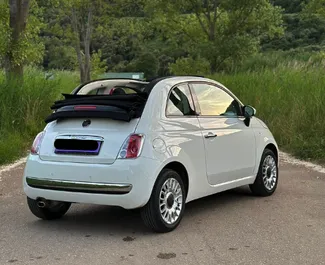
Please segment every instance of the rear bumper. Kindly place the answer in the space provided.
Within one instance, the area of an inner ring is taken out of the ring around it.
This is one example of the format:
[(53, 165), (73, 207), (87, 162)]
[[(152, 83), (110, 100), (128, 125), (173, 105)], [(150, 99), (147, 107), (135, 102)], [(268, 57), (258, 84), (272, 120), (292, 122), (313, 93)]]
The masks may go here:
[(44, 189), (63, 191), (70, 191), (75, 192), (73, 191), (89, 193), (108, 194), (126, 194), (130, 192), (132, 188), (132, 184), (119, 184), (99, 183), (72, 181), (42, 179), (29, 177), (26, 177), (26, 181), (27, 185), (33, 188)]
[(159, 173), (160, 162), (158, 161), (141, 157), (133, 160), (116, 160), (114, 164), (109, 165), (61, 162), (43, 161), (38, 156), (30, 155), (27, 161), (24, 173), (23, 181), (24, 191), (28, 197), (33, 199), (42, 198), (50, 200), (63, 201), (75, 203), (81, 203), (117, 206), (127, 209), (132, 209), (142, 207), (148, 202), (157, 176)]

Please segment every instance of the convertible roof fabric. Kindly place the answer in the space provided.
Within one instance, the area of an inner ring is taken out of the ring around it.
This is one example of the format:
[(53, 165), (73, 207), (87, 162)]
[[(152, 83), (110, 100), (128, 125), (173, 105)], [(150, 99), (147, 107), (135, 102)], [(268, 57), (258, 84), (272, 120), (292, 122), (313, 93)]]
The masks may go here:
[[(51, 108), (54, 112), (44, 120), (47, 123), (58, 119), (71, 118), (108, 118), (118, 120), (129, 121), (132, 119), (141, 117), (144, 108), (149, 94), (143, 93), (138, 93), (136, 94), (114, 95), (97, 96), (91, 95), (74, 95), (62, 94), (66, 99), (57, 101), (54, 104)], [(91, 106), (92, 107), (87, 109), (87, 106)], [(103, 108), (106, 106), (112, 108)], [(65, 108), (69, 106), (73, 108)]]
[[(65, 99), (56, 101), (52, 107), (50, 108), (55, 111), (45, 119), (46, 124), (57, 119), (76, 118), (108, 118), (117, 120), (128, 121), (132, 120), (132, 119), (141, 117), (144, 108), (149, 95), (156, 84), (165, 79), (173, 77), (171, 76), (154, 79), (148, 83), (140, 82), (136, 80), (131, 81), (127, 78), (124, 85), (120, 85), (117, 87), (128, 87), (132, 89), (136, 92), (135, 94), (103, 95), (89, 95), (77, 94), (82, 87), (93, 82), (104, 80), (116, 80), (114, 79), (107, 79), (95, 80), (84, 84), (75, 89), (72, 94), (62, 94)], [(92, 106), (88, 108), (76, 106)]]

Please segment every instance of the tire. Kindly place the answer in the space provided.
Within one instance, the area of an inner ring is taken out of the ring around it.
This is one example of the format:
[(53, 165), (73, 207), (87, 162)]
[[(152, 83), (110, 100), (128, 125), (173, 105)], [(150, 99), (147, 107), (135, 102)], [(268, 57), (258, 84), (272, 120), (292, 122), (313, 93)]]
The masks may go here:
[[(184, 184), (180, 176), (176, 171), (169, 169), (164, 169), (159, 175), (157, 180), (154, 186), (151, 196), (148, 203), (142, 208), (141, 212), (141, 216), (146, 226), (156, 232), (161, 233), (165, 233), (173, 231), (180, 223), (184, 213), (185, 205), (186, 193)], [(164, 206), (160, 208), (160, 204), (164, 204)]]
[(27, 203), (31, 212), (37, 217), (44, 220), (52, 220), (59, 219), (66, 214), (66, 213), (69, 209), (71, 205), (71, 203), (65, 202), (60, 202), (48, 201), (48, 205), (43, 208), (41, 208), (37, 205), (37, 201), (28, 197), (27, 198)]
[(264, 197), (271, 196), (275, 191), (277, 187), (278, 183), (279, 172), (278, 167), (278, 160), (275, 154), (271, 150), (267, 149), (265, 149), (262, 155), (258, 173), (255, 181), (254, 184), (253, 184), (249, 186), (251, 190), (254, 195)]

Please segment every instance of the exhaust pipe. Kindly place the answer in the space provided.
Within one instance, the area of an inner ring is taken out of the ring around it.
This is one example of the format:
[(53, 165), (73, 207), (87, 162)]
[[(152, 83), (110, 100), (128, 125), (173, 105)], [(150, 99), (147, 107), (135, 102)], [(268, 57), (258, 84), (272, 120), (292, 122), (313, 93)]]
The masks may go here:
[(47, 206), (47, 200), (43, 198), (39, 198), (38, 200), (37, 198), (37, 206), (40, 208), (46, 208)]

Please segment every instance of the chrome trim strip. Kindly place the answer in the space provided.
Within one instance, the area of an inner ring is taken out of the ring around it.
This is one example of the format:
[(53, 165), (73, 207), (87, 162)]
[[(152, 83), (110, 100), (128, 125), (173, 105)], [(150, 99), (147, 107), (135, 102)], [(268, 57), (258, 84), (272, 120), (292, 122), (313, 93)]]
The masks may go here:
[(91, 182), (71, 181), (61, 180), (47, 179), (43, 179), (30, 177), (26, 177), (26, 181), (29, 186), (33, 188), (45, 189), (63, 191), (80, 192), (87, 193), (110, 194), (126, 194), (130, 192), (132, 188), (132, 184), (127, 184), (95, 183)]
[(77, 135), (58, 135), (55, 139), (55, 140), (60, 139), (78, 140), (87, 140), (98, 141), (103, 142), (104, 140), (104, 138), (99, 136), (87, 135), (81, 135), (75, 134)]

